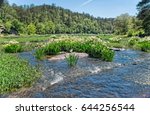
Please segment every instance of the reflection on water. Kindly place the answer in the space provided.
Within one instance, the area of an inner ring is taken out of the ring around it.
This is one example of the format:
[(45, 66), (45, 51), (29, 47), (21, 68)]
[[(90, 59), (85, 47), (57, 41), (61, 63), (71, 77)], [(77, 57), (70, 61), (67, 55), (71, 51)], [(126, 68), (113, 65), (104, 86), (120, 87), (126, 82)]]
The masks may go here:
[(18, 94), (18, 97), (74, 97), (87, 97), (91, 98), (100, 97), (150, 97), (150, 54), (141, 52), (139, 51), (126, 50), (124, 51), (117, 51), (113, 62), (104, 62), (97, 59), (87, 58), (89, 57), (79, 59), (79, 61), (76, 68), (73, 68), (69, 69), (66, 62), (63, 60), (59, 60), (51, 61), (47, 60), (41, 61), (37, 61), (32, 54), (34, 52), (28, 52), (20, 53), (19, 56), (28, 60), (29, 60), (30, 64), (34, 66), (40, 65), (41, 70), (43, 71), (43, 75), (41, 79), (37, 82), (33, 88), (25, 93)]

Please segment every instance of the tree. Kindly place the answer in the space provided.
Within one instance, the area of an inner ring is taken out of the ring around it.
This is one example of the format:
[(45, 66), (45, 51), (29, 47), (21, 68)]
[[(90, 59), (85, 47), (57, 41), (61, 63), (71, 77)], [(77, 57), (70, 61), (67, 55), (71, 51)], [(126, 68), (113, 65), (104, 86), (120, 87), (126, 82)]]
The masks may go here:
[(142, 24), (145, 31), (146, 36), (147, 35), (150, 35), (150, 0), (142, 0), (142, 1), (138, 3), (137, 8), (139, 11), (138, 18), (142, 20), (144, 22)]
[(27, 33), (25, 32), (26, 30), (26, 29), (23, 23), (19, 21), (16, 19), (12, 21), (12, 29), (16, 30), (18, 33)]
[(55, 33), (55, 26), (53, 22), (51, 21), (47, 21), (49, 22), (45, 22), (45, 32), (49, 34)]
[(128, 30), (127, 34), (129, 37), (134, 36), (143, 36), (144, 32), (142, 25), (142, 21), (136, 18), (137, 17), (132, 17), (132, 18), (129, 22), (128, 26)]
[(129, 17), (129, 14), (123, 14), (119, 16), (115, 19), (115, 32), (116, 34), (120, 34), (124, 35), (127, 34), (128, 30), (128, 26), (131, 19), (132, 19), (130, 15)]
[(114, 24), (113, 26), (114, 19), (100, 18), (96, 18), (88, 14), (82, 13), (73, 12), (67, 9), (62, 8), (55, 5), (54, 4), (50, 5), (41, 5), (37, 6), (33, 5), (28, 5), (18, 6), (15, 4), (10, 5), (7, 1), (8, 0), (4, 0), (3, 4), (0, 9), (0, 21), (1, 19), (3, 26), (5, 23), (9, 31), (9, 26), (20, 33), (20, 34), (25, 33), (32, 34), (36, 34), (34, 33), (40, 34), (67, 33), (86, 33), (90, 34), (105, 33), (103, 34), (113, 33), (114, 29)]
[(36, 27), (37, 32), (35, 33), (40, 34), (45, 34), (45, 25), (42, 23), (38, 23), (36, 26)]
[(5, 24), (5, 28), (7, 32), (10, 32), (12, 26), (12, 22), (11, 21), (7, 21)]
[(36, 33), (36, 26), (32, 23), (30, 23), (27, 27), (27, 32), (30, 36), (31, 35)]

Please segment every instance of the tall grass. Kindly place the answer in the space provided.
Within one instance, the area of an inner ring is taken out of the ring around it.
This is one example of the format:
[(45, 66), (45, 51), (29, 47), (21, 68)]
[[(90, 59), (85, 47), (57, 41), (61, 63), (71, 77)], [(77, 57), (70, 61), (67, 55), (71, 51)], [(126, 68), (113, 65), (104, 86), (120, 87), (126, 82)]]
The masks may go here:
[(44, 57), (45, 53), (43, 49), (38, 49), (37, 51), (36, 49), (35, 56), (36, 58), (40, 60), (44, 59)]
[(69, 67), (73, 67), (76, 66), (76, 65), (78, 61), (78, 56), (73, 53), (72, 53), (67, 56), (65, 56), (65, 59)]
[(61, 48), (57, 42), (53, 43), (55, 42), (51, 43), (46, 46), (45, 46), (43, 50), (45, 54), (50, 55), (57, 55), (61, 50)]

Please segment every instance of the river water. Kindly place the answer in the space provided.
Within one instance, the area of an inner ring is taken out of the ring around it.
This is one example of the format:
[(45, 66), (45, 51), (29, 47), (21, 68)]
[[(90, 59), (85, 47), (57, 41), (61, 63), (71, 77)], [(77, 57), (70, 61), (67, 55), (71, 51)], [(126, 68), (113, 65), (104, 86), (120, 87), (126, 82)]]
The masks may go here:
[(74, 68), (69, 68), (65, 60), (51, 60), (37, 61), (33, 55), (33, 52), (25, 52), (18, 54), (22, 58), (27, 59), (32, 66), (38, 66), (43, 74), (42, 76), (33, 87), (24, 91), (19, 92), (6, 96), (9, 97), (23, 97), (46, 98), (52, 97), (57, 98), (62, 98), (66, 97), (73, 98), (110, 98), (124, 98), (141, 97), (145, 97), (150, 98), (150, 54), (139, 51), (129, 50), (122, 51), (115, 51), (115, 57), (113, 62), (104, 62), (97, 59), (86, 57), (80, 58), (76, 67)]

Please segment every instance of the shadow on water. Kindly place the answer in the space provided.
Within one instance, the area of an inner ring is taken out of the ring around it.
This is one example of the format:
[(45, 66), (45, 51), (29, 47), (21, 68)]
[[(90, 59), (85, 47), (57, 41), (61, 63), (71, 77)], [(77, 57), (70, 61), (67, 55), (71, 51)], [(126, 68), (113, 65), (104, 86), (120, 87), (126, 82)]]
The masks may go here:
[[(24, 92), (18, 93), (16, 97), (33, 97), (42, 98), (53, 97), (57, 98), (64, 97), (82, 97), (80, 98), (86, 97), (90, 98), (109, 97), (150, 97), (150, 54), (138, 51), (128, 50), (123, 51), (117, 51), (113, 62), (104, 62), (97, 59), (93, 59), (88, 57), (80, 58), (76, 67), (70, 69), (67, 64), (64, 60), (49, 60), (39, 61), (33, 56), (34, 52), (24, 52), (19, 54), (20, 57), (27, 59), (32, 66), (39, 66), (43, 73), (43, 75), (38, 81), (31, 89)], [(12, 96), (7, 96), (10, 97)]]

